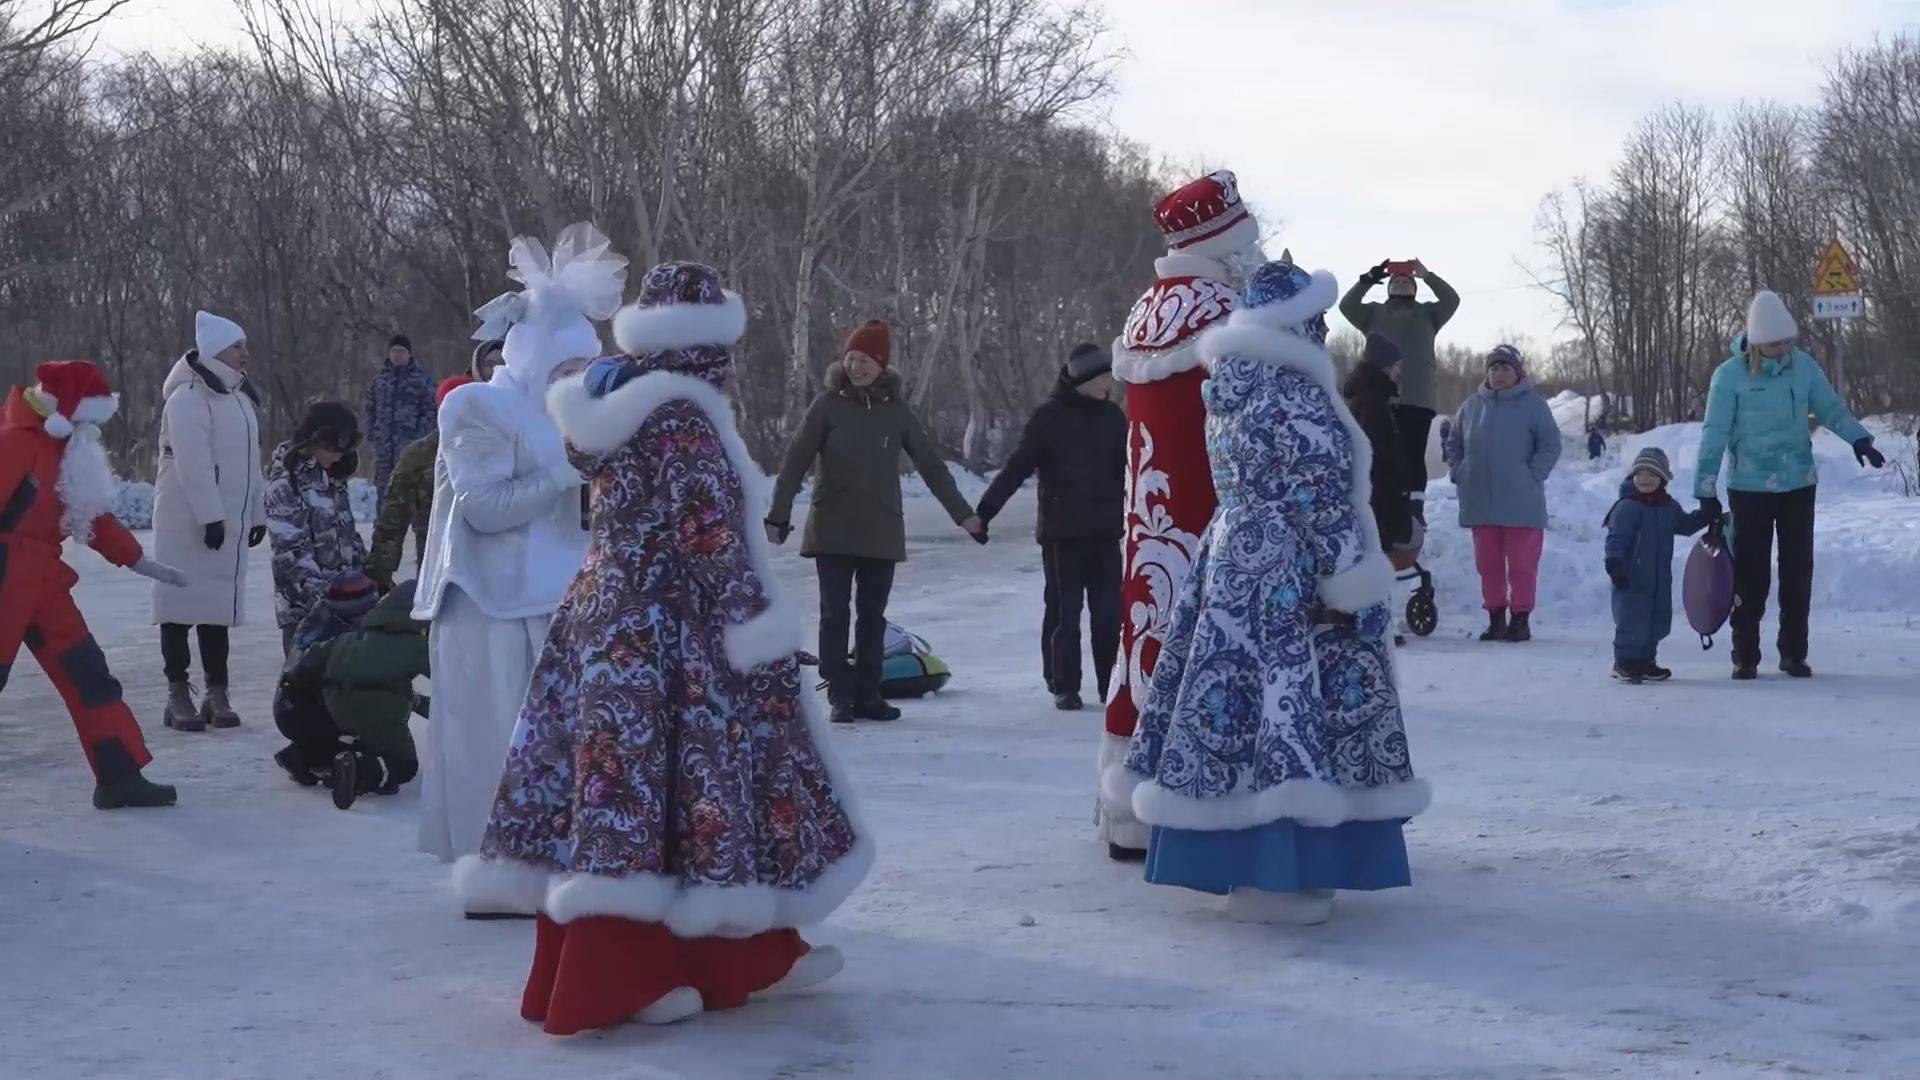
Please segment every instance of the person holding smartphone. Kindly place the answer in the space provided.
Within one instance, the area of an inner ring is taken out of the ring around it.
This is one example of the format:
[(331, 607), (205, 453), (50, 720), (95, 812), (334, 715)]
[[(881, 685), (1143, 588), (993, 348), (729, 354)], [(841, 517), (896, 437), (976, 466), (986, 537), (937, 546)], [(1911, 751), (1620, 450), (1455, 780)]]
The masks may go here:
[[(1424, 524), (1424, 491), (1428, 478), (1426, 452), (1429, 434), (1437, 412), (1436, 337), (1458, 310), (1461, 297), (1448, 283), (1426, 268), (1420, 259), (1383, 262), (1364, 273), (1342, 299), (1339, 311), (1362, 335), (1378, 332), (1399, 348), (1402, 360), (1398, 403), (1393, 407), (1404, 450), (1405, 475), (1414, 516)], [(1365, 303), (1365, 295), (1384, 280), (1389, 298), (1383, 303)], [(1419, 282), (1425, 281), (1435, 297), (1430, 301), (1418, 300)]]

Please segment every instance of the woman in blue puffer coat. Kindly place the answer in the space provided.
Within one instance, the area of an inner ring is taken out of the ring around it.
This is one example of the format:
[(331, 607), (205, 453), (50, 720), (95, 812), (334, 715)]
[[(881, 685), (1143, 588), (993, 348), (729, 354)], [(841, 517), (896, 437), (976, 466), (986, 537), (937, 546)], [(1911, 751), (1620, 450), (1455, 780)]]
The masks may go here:
[(1880, 469), (1886, 463), (1866, 429), (1855, 419), (1813, 358), (1796, 344), (1798, 328), (1782, 300), (1772, 291), (1761, 291), (1750, 304), (1746, 331), (1732, 341), (1732, 355), (1715, 370), (1711, 380), (1699, 452), (1695, 493), (1712, 519), (1721, 517), (1718, 482), (1723, 455), (1733, 456), (1726, 484), (1732, 512), (1736, 602), (1732, 614), (1734, 679), (1755, 679), (1760, 658), (1759, 627), (1770, 589), (1772, 543), (1779, 536), (1780, 604), (1778, 647), (1781, 671), (1798, 678), (1810, 677), (1807, 625), (1812, 586), (1816, 475), (1808, 416), (1849, 442), (1859, 463)]

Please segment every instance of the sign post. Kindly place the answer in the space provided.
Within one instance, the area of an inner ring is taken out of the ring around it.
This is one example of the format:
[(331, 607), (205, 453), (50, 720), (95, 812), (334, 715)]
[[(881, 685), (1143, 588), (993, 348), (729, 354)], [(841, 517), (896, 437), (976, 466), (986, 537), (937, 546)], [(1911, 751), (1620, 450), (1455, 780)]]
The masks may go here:
[(1813, 315), (1816, 320), (1838, 320), (1844, 324), (1835, 328), (1834, 382), (1842, 397), (1846, 397), (1845, 354), (1846, 328), (1843, 321), (1860, 318), (1865, 314), (1857, 265), (1841, 243), (1834, 238), (1816, 267), (1813, 282), (1814, 308)]

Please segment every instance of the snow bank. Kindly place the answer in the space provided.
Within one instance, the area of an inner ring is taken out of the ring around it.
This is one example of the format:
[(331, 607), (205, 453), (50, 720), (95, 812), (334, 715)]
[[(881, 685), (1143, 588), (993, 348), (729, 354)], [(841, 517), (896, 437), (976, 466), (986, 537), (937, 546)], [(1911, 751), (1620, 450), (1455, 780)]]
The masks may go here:
[(152, 484), (141, 481), (129, 481), (123, 478), (116, 478), (117, 487), (112, 513), (127, 528), (134, 530), (151, 529), (152, 523), (154, 496), (154, 488)]
[[(1910, 423), (1873, 417), (1865, 422), (1890, 463), (1880, 472), (1859, 466), (1848, 444), (1823, 429), (1813, 437), (1819, 480), (1814, 603), (1817, 609), (1862, 612), (1909, 612), (1920, 609), (1920, 498), (1906, 497), (1903, 486), (1912, 481), (1915, 449)], [(1664, 449), (1676, 471), (1672, 491), (1690, 509), (1702, 426), (1693, 422), (1664, 426), (1642, 434), (1611, 437), (1603, 458), (1590, 462), (1585, 455), (1583, 399), (1569, 391), (1550, 401), (1563, 432), (1564, 453), (1547, 486), (1550, 521), (1540, 578), (1539, 605), (1543, 618), (1608, 617), (1610, 587), (1603, 570), (1604, 517), (1617, 498), (1627, 463), (1648, 445)], [(1452, 483), (1439, 474), (1427, 491), (1430, 531), (1421, 563), (1435, 573), (1442, 609), (1453, 619), (1478, 621), (1478, 584), (1470, 536), (1457, 525), (1457, 498)], [(1676, 543), (1676, 574), (1680, 571), (1691, 542)]]

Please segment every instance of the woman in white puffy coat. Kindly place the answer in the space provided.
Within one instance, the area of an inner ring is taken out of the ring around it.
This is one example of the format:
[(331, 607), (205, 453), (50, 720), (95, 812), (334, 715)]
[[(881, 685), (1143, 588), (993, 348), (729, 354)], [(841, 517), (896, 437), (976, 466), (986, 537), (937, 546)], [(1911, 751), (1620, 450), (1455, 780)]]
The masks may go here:
[[(244, 330), (229, 320), (200, 311), (196, 316), (196, 348), (178, 360), (165, 381), (153, 521), (155, 558), (181, 570), (190, 580), (183, 588), (156, 583), (152, 596), (152, 621), (159, 625), (169, 691), (166, 726), (189, 731), (236, 727), (240, 722), (228, 699), (228, 629), (243, 624), (249, 546), (256, 546), (266, 537), (265, 484), (260, 462), (260, 425), (257, 396), (245, 377), (249, 359)], [(196, 628), (206, 689), (205, 701), (196, 704), (187, 680), (191, 661), (188, 627)]]

